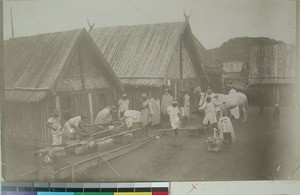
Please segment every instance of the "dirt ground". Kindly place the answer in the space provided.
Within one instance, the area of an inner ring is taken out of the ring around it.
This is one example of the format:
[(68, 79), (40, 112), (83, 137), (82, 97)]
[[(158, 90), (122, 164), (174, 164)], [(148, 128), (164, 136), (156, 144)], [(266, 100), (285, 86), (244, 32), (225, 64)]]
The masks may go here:
[[(281, 126), (277, 129), (272, 128), (272, 119), (273, 107), (265, 108), (264, 116), (258, 116), (258, 108), (251, 106), (248, 108), (249, 118), (247, 125), (242, 123), (242, 119), (236, 120), (232, 120), (236, 136), (236, 141), (229, 147), (218, 153), (208, 152), (206, 146), (206, 138), (212, 135), (212, 132), (198, 136), (195, 134), (189, 134), (185, 131), (180, 132), (180, 138), (176, 140), (173, 132), (154, 140), (131, 152), (110, 161), (110, 166), (105, 162), (99, 167), (87, 171), (87, 174), (80, 176), (79, 181), (86, 182), (117, 181), (183, 181), (204, 180), (208, 181), (229, 180), (247, 180), (288, 179), (289, 175), (293, 179), (300, 179), (300, 170), (295, 171), (300, 162), (300, 153), (298, 149), (300, 145), (298, 138), (300, 134), (297, 128), (298, 119), (300, 119), (300, 112), (287, 107), (281, 108)], [(33, 156), (34, 148), (14, 145), (8, 149), (9, 153), (6, 157), (8, 166), (13, 170), (13, 174), (18, 174), (30, 171), (35, 167)], [(196, 124), (202, 123), (203, 118), (196, 115), (192, 119), (191, 123)], [(153, 128), (151, 134), (158, 133)]]
[[(297, 142), (296, 138), (298, 134), (294, 126), (291, 125), (296, 116), (291, 110), (291, 108), (281, 108), (281, 127), (277, 129), (272, 129), (272, 119), (273, 107), (265, 108), (263, 117), (258, 115), (258, 108), (254, 107), (248, 108), (249, 116), (249, 120), (247, 124), (243, 124), (241, 119), (233, 121), (236, 137), (236, 141), (229, 147), (218, 153), (207, 152), (205, 139), (213, 133), (204, 134), (200, 136), (188, 135), (187, 132), (181, 132), (181, 136), (179, 140), (175, 139), (173, 132), (171, 132), (167, 135), (155, 140), (125, 156), (122, 156), (110, 162), (112, 168), (106, 163), (99, 168), (91, 170), (81, 179), (91, 181), (121, 181), (125, 180), (142, 181), (181, 181), (204, 180), (208, 181), (229, 180), (256, 180), (279, 179), (287, 179), (300, 162), (299, 153), (295, 148)], [(192, 123), (202, 123), (202, 118), (194, 115)], [(296, 172), (291, 179), (299, 179), (300, 174)], [(116, 172), (121, 176), (119, 177)]]

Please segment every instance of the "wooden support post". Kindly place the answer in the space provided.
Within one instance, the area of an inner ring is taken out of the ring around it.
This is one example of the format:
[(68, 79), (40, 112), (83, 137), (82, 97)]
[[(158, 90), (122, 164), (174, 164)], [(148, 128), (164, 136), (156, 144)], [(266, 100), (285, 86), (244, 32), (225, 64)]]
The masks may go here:
[(182, 34), (180, 37), (179, 53), (179, 57), (180, 63), (179, 61), (180, 67), (180, 79), (184, 78), (183, 77), (183, 64), (182, 59), (183, 61), (182, 54)]
[(93, 107), (92, 98), (92, 94), (90, 93), (88, 93), (88, 98), (89, 106), (90, 118), (90, 122), (93, 123), (94, 116), (93, 113)]
[(55, 97), (55, 102), (56, 108), (59, 112), (61, 110), (60, 107), (60, 99), (58, 95), (56, 96)]
[(278, 84), (276, 87), (276, 102), (274, 102), (280, 104), (280, 92), (279, 94), (280, 90), (280, 86)]
[(178, 95), (178, 83), (174, 83), (174, 98), (177, 99)]
[(83, 72), (84, 71), (82, 66), (83, 60), (82, 62), (82, 57), (80, 53), (79, 46), (77, 50), (78, 53), (77, 53), (79, 61), (79, 65), (80, 75), (82, 87), (83, 90), (85, 90), (85, 82)]

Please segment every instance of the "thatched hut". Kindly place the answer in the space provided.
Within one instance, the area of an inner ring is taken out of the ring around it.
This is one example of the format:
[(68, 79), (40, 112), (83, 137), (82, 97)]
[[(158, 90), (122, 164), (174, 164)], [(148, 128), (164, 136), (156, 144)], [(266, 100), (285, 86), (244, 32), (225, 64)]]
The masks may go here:
[(104, 55), (119, 79), (126, 89), (131, 103), (131, 108), (140, 109), (140, 96), (143, 92), (147, 92), (150, 96), (154, 93), (159, 93), (161, 96), (162, 88), (169, 85), (172, 87), (173, 96), (177, 98), (181, 91), (188, 91), (196, 85), (206, 88), (208, 85), (208, 76), (205, 71), (203, 65), (203, 55), (202, 51), (198, 49), (188, 21), (180, 22), (156, 24), (148, 24), (129, 26), (105, 27), (91, 30), (90, 34)]
[(45, 129), (45, 123), (53, 109), (56, 108), (62, 112), (62, 122), (85, 111), (89, 113), (88, 122), (92, 122), (98, 111), (105, 106), (115, 103), (116, 99), (116, 91), (122, 87), (116, 76), (86, 30), (81, 29), (69, 31), (45, 34), (25, 37), (15, 38), (5, 41), (4, 46), (5, 72), (5, 97), (4, 126), (3, 137), (12, 141), (25, 142), (37, 144), (48, 144), (51, 140), (50, 132)]

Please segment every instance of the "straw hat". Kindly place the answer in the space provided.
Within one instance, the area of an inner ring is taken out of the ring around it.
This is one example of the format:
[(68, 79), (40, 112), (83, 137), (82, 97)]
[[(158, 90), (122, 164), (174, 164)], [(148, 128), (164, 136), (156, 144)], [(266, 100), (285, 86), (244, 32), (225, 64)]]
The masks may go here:
[(275, 107), (279, 107), (279, 104), (277, 103), (276, 102)]
[(128, 94), (124, 93), (123, 92), (122, 97), (127, 97), (127, 95)]

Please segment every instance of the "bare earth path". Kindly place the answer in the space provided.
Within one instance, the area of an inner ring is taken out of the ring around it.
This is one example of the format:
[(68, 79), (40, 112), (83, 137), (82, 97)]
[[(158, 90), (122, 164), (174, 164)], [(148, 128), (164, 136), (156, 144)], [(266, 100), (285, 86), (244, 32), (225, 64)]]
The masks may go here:
[[(198, 136), (188, 136), (186, 132), (181, 132), (181, 138), (175, 141), (173, 133), (168, 133), (168, 135), (155, 140), (125, 156), (120, 157), (110, 162), (112, 166), (121, 176), (121, 178), (105, 163), (99, 168), (91, 170), (81, 179), (93, 181), (119, 181), (130, 180), (139, 181), (143, 180), (148, 181), (173, 181), (210, 180), (261, 180), (278, 178), (279, 179), (286, 179), (288, 174), (292, 171), (292, 167), (285, 167), (289, 165), (286, 159), (290, 150), (292, 138), (288, 117), (289, 108), (282, 108), (281, 128), (275, 130), (271, 128), (273, 108), (266, 108), (263, 117), (258, 116), (258, 109), (254, 107), (249, 107), (249, 120), (247, 124), (242, 124), (242, 120), (233, 120), (236, 136), (236, 141), (231, 147), (225, 148), (222, 152), (216, 153), (207, 152), (205, 140), (211, 133)], [(196, 116), (194, 123), (198, 120), (203, 121)], [(279, 172), (275, 172), (280, 164)]]

